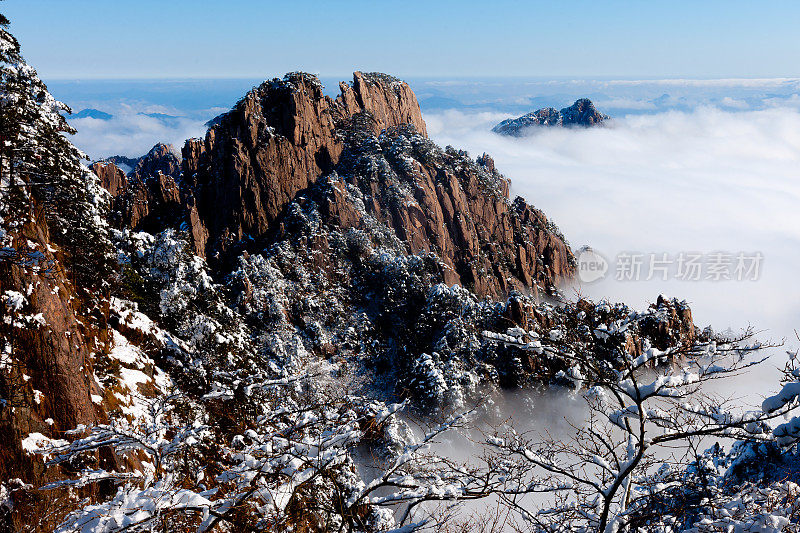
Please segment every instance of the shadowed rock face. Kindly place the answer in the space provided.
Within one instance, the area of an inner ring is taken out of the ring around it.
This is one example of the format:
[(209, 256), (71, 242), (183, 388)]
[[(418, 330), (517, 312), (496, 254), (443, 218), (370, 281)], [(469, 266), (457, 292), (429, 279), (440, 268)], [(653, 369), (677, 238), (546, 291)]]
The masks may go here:
[(109, 221), (114, 228), (129, 227), (147, 231), (159, 231), (168, 225), (178, 223), (183, 220), (185, 207), (180, 188), (176, 182), (181, 173), (181, 161), (174, 153), (172, 146), (158, 143), (144, 156), (135, 160), (134, 168), (128, 177), (111, 159), (94, 163), (89, 167), (99, 178), (102, 186), (110, 192), (112, 197)]
[(588, 127), (601, 123), (609, 117), (597, 111), (592, 102), (588, 99), (578, 99), (572, 106), (562, 109), (560, 112), (562, 119), (562, 124), (566, 126), (575, 125)]
[[(182, 150), (181, 175), (176, 176), (172, 153), (161, 144), (140, 160), (126, 185), (111, 163), (95, 164), (94, 169), (113, 196), (127, 198), (115, 208), (122, 226), (154, 232), (161, 226), (185, 224), (191, 233), (194, 252), (214, 262), (223, 262), (251, 246), (262, 246), (281, 229), (286, 207), (320, 178), (334, 174), (334, 184), (324, 202), (325, 222), (344, 227), (364, 228), (374, 218), (393, 230), (412, 253), (433, 252), (447, 265), (443, 277), (448, 284), (460, 283), (485, 296), (500, 297), (515, 289), (552, 289), (558, 281), (572, 275), (574, 258), (560, 234), (543, 214), (519, 198), (509, 201), (509, 181), (498, 173), (487, 153), (473, 161), (463, 152), (450, 149), (443, 151), (427, 139), (426, 128), (415, 94), (405, 82), (383, 74), (355, 72), (352, 84), (340, 83), (341, 95), (334, 100), (324, 95), (316, 76), (294, 72), (254, 88), (229, 112), (216, 118), (204, 139), (189, 139)], [(341, 187), (355, 186), (360, 197), (357, 201)]]
[(496, 133), (512, 136), (523, 136), (528, 132), (529, 128), (541, 126), (561, 126), (566, 127), (577, 126), (588, 127), (600, 124), (611, 117), (598, 112), (590, 100), (585, 98), (578, 100), (571, 106), (562, 109), (558, 111), (554, 108), (543, 108), (514, 119), (508, 119), (501, 122), (491, 130)]
[(133, 177), (141, 180), (161, 174), (175, 178), (180, 177), (181, 167), (180, 160), (173, 149), (171, 145), (160, 143), (154, 146), (147, 154), (138, 160), (131, 174)]
[(90, 168), (98, 177), (102, 186), (115, 198), (122, 196), (127, 191), (128, 183), (125, 173), (111, 161), (101, 161), (91, 164)]

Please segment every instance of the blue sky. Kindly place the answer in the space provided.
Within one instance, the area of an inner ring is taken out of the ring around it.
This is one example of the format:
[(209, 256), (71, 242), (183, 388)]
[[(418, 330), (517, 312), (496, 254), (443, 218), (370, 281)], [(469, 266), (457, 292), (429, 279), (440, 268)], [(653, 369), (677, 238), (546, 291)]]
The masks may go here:
[(800, 75), (800, 36), (800, 2), (688, 1), (651, 2), (591, 1), (536, 2), (492, 1), (308, 1), (104, 0), (5, 0), (0, 9), (12, 22), (11, 30), (22, 42), (24, 56), (47, 79), (70, 78), (146, 78), (227, 77), (266, 78), (299, 69), (330, 76), (341, 76), (356, 69), (385, 71), (402, 76), (683, 77), (771, 77)]

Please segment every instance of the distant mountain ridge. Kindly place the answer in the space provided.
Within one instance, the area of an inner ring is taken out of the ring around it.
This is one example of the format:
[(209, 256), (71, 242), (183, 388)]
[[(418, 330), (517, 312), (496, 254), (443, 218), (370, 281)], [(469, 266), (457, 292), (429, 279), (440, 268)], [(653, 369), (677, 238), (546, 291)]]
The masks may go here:
[(182, 117), (156, 112), (140, 112), (136, 115), (146, 117), (154, 119), (158, 121), (162, 124), (166, 126), (173, 127), (177, 125)]
[[(85, 108), (80, 111), (67, 115), (67, 119), (80, 119), (89, 118), (106, 121), (113, 119), (115, 115), (93, 108)], [(175, 126), (182, 117), (156, 112), (140, 112), (136, 115), (155, 119), (164, 124), (170, 126)]]
[(109, 120), (113, 118), (113, 115), (96, 109), (91, 108), (87, 108), (68, 116), (69, 119), (75, 119), (90, 118), (100, 120)]
[(494, 126), (492, 131), (503, 135), (514, 136), (523, 136), (529, 128), (543, 126), (557, 126), (566, 127), (577, 126), (588, 127), (601, 124), (610, 117), (599, 112), (588, 98), (583, 98), (575, 101), (574, 105), (563, 108), (559, 111), (552, 107), (542, 108), (514, 119), (507, 119)]

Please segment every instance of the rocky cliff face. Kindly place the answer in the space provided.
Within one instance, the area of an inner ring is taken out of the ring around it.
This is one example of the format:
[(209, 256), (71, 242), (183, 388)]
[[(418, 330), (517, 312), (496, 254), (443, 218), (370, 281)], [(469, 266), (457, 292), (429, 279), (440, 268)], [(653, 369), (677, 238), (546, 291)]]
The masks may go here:
[(0, 336), (4, 342), (3, 366), (8, 365), (9, 372), (0, 381), (0, 398), (4, 399), (0, 413), (0, 451), (0, 478), (7, 479), (17, 477), (26, 480), (38, 479), (42, 469), (22, 447), (25, 438), (31, 433), (60, 434), (80, 424), (96, 424), (104, 409), (91, 403), (91, 395), (99, 392), (92, 379), (94, 354), (104, 351), (107, 338), (105, 327), (105, 313), (101, 306), (84, 307), (85, 295), (74, 287), (60, 269), (59, 252), (52, 247), (46, 222), (33, 220), (25, 224), (12, 246), (27, 250), (26, 257), (13, 261), (0, 261), (0, 294), (3, 298), (0, 310)]
[(588, 127), (598, 125), (610, 118), (596, 110), (592, 102), (586, 98), (577, 100), (572, 106), (564, 108), (559, 111), (554, 108), (543, 108), (514, 119), (508, 119), (501, 122), (494, 127), (492, 131), (499, 134), (520, 137), (529, 132), (529, 128), (541, 126), (557, 126), (570, 127), (575, 126)]
[[(26, 492), (25, 487), (56, 479), (60, 473), (47, 468), (33, 452), (41, 443), (64, 437), (67, 431), (79, 425), (105, 421), (105, 408), (96, 401), (101, 390), (95, 379), (95, 362), (106, 353), (109, 343), (107, 298), (115, 260), (104, 220), (107, 193), (81, 163), (82, 155), (62, 134), (73, 132), (61, 114), (66, 107), (54, 100), (32, 68), (21, 57), (19, 43), (7, 31), (5, 18), (0, 16), (0, 119), (3, 141), (0, 145), (0, 531), (22, 531), (44, 513), (35, 512), (36, 502), (47, 502), (48, 512), (53, 502), (40, 491)], [(106, 175), (108, 188), (119, 188), (122, 179), (112, 172)], [(96, 466), (109, 467), (109, 461), (96, 461)], [(40, 530), (50, 530), (45, 517)]]
[(424, 136), (425, 127), (415, 95), (405, 83), (388, 76), (355, 72), (352, 85), (341, 83), (342, 95), (334, 101), (322, 95), (322, 86), (316, 77), (301, 73), (288, 74), (284, 79), (268, 81), (246, 95), (231, 112), (218, 118), (203, 140), (189, 140), (183, 148), (184, 181), (189, 189), (203, 230), (193, 225), (193, 233), (208, 234), (208, 241), (194, 241), (195, 250), (201, 255), (214, 256), (249, 239), (258, 239), (269, 233), (273, 223), (296, 194), (336, 167), (344, 147), (340, 124), (354, 115), (367, 112), (370, 117), (367, 128), (376, 134), (388, 128), (408, 123), (415, 125)]
[(479, 164), (465, 153), (452, 149), (442, 150), (407, 125), (389, 131), (377, 138), (365, 137), (358, 127), (349, 131), (342, 161), (337, 167), (338, 175), (361, 202), (349, 201), (343, 190), (337, 189), (324, 205), (332, 222), (344, 227), (364, 228), (366, 214), (391, 228), (413, 253), (431, 252), (437, 255), (445, 265), (443, 276), (445, 283), (464, 285), (480, 295), (503, 298), (512, 290), (552, 290), (555, 285), (572, 273), (572, 254), (560, 235), (541, 212), (531, 207), (521, 198), (509, 202), (509, 181), (497, 172), (490, 157), (484, 153)]
[(420, 135), (427, 137), (427, 131), (416, 96), (408, 85), (397, 78), (381, 73), (367, 73), (355, 72), (352, 84), (340, 83), (341, 94), (336, 100), (335, 104), (340, 118), (347, 118), (363, 112), (368, 113), (375, 119), (373, 133), (378, 134), (384, 129), (408, 124), (413, 126)]
[(282, 210), (300, 190), (305, 189), (322, 174), (331, 170), (342, 150), (341, 138), (336, 135), (331, 99), (323, 97), (321, 86), (316, 78), (303, 74), (290, 74), (283, 80), (268, 81), (249, 93), (207, 133), (204, 141), (189, 140), (183, 150), (184, 182), (191, 191), (201, 221), (209, 236), (208, 241), (194, 241), (197, 254), (214, 256), (245, 240), (265, 235)]
[(127, 184), (121, 184), (120, 171), (106, 162), (93, 167), (114, 197), (117, 217), (128, 228), (154, 230), (153, 221), (189, 226), (194, 252), (213, 261), (224, 261), (256, 243), (261, 247), (280, 226), (280, 219), (289, 203), (324, 175), (334, 172), (360, 191), (358, 203), (336, 194), (328, 201), (325, 212), (329, 222), (345, 227), (364, 227), (366, 214), (391, 227), (412, 253), (433, 252), (443, 259), (445, 282), (466, 284), (481, 295), (500, 297), (514, 289), (550, 290), (573, 272), (573, 256), (559, 233), (543, 214), (520, 199), (509, 201), (509, 181), (497, 172), (488, 154), (473, 162), (464, 152), (442, 151), (429, 141), (416, 97), (407, 84), (388, 75), (355, 73), (352, 84), (341, 83), (341, 95), (334, 100), (324, 96), (318, 78), (297, 72), (265, 83), (251, 91), (228, 113), (215, 119), (204, 140), (190, 139), (183, 148), (182, 173), (178, 178), (174, 157), (166, 147), (158, 146), (138, 162)]

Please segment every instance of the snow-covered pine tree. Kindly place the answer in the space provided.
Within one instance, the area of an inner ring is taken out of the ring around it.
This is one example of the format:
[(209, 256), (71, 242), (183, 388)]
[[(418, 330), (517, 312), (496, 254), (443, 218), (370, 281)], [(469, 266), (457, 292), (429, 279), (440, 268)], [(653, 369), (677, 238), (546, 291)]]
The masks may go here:
[(0, 192), (0, 209), (5, 249), (0, 259), (20, 259), (20, 246), (8, 248), (11, 238), (31, 222), (49, 229), (49, 239), (64, 252), (64, 263), (77, 287), (97, 288), (108, 279), (113, 265), (110, 242), (102, 214), (106, 208), (107, 196), (96, 178), (81, 162), (86, 157), (62, 135), (75, 133), (61, 113), (72, 111), (52, 96), (33, 68), (26, 63), (21, 55), (19, 41), (8, 31), (9, 21), (5, 16), (0, 21)]

